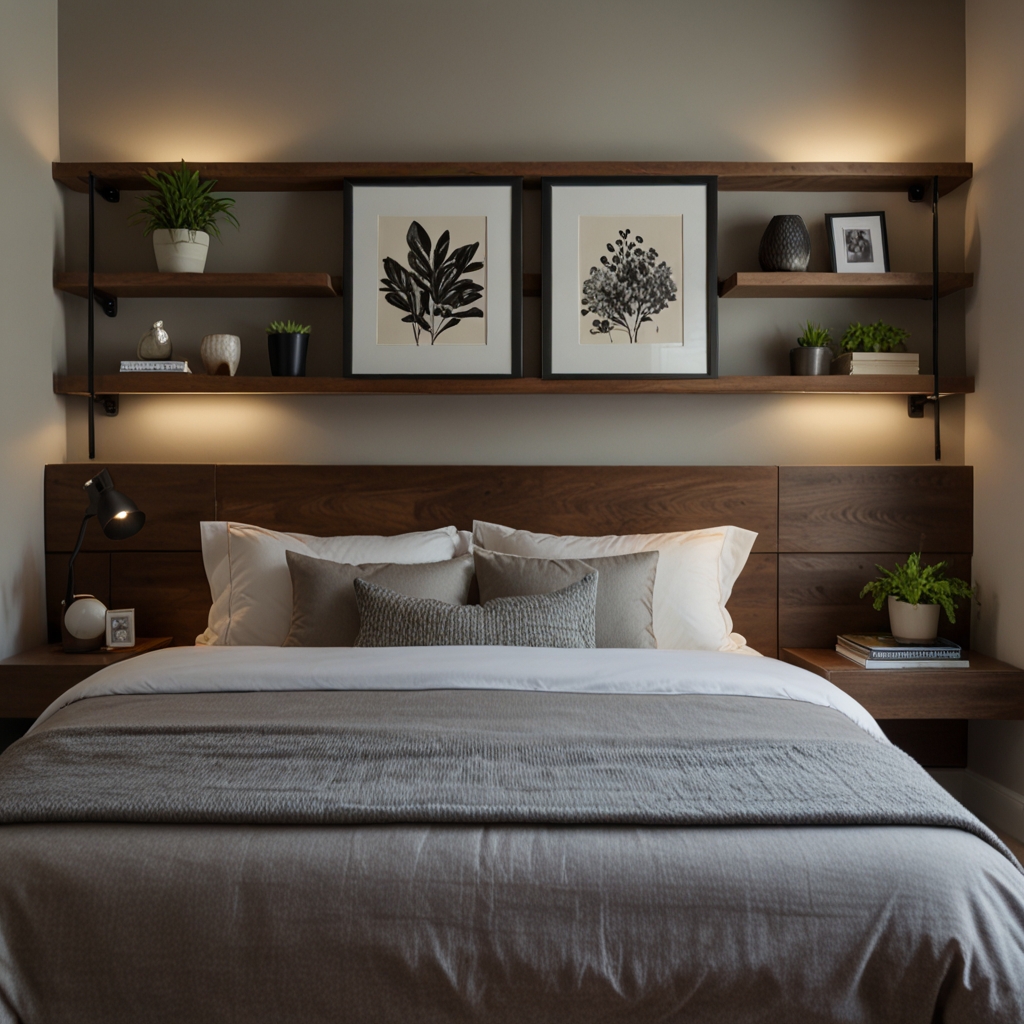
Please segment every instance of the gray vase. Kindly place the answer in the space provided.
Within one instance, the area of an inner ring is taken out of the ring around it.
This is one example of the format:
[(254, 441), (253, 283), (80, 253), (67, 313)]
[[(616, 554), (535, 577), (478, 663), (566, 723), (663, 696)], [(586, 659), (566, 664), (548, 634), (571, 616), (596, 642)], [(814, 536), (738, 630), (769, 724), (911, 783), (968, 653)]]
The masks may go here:
[(829, 347), (806, 347), (800, 346), (790, 350), (791, 375), (829, 375), (831, 371), (832, 351)]
[(806, 271), (811, 256), (811, 244), (809, 232), (801, 216), (797, 215), (776, 215), (769, 223), (760, 241), (758, 256), (761, 269), (770, 272), (801, 272)]

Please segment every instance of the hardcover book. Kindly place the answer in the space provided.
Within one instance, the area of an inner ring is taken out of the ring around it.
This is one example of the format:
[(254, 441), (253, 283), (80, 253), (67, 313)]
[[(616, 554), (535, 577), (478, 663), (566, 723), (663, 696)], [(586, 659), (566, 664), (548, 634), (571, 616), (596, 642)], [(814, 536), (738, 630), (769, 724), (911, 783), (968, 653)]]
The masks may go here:
[(187, 360), (122, 360), (120, 364), (120, 372), (160, 372), (191, 373)]
[(968, 659), (952, 658), (937, 658), (919, 657), (912, 659), (880, 659), (862, 655), (842, 645), (836, 644), (836, 651), (845, 658), (866, 669), (899, 670), (944, 668), (969, 668), (970, 663)]
[(890, 634), (845, 634), (837, 636), (837, 647), (842, 647), (857, 654), (879, 660), (903, 660), (926, 659), (931, 660), (950, 659), (954, 660), (959, 658), (962, 652), (961, 646), (955, 642), (940, 638), (928, 643), (909, 643), (898, 641)]

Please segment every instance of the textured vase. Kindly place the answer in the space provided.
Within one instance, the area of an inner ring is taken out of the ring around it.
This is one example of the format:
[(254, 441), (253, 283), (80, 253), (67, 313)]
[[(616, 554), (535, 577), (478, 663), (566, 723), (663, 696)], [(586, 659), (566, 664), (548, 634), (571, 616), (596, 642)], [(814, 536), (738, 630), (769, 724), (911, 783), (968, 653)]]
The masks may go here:
[(913, 605), (898, 600), (891, 595), (887, 598), (891, 632), (897, 641), (914, 642), (928, 642), (937, 638), (940, 605), (921, 604)]
[(153, 231), (153, 244), (158, 270), (163, 273), (174, 272), (185, 272), (200, 273), (204, 272), (209, 246), (209, 234), (201, 231), (190, 231), (186, 229), (158, 229)]
[(758, 256), (761, 269), (770, 272), (801, 272), (806, 271), (811, 256), (811, 244), (809, 232), (801, 216), (797, 215), (776, 215), (769, 223), (760, 241)]
[(832, 351), (830, 347), (808, 347), (800, 346), (790, 350), (791, 375), (829, 375), (831, 371)]
[(207, 375), (225, 375), (234, 376), (239, 365), (241, 350), (240, 337), (228, 334), (214, 334), (203, 337), (201, 344), (200, 353)]
[(171, 360), (173, 350), (167, 331), (163, 329), (163, 320), (155, 322), (147, 333), (141, 337), (137, 350), (137, 355), (140, 360)]

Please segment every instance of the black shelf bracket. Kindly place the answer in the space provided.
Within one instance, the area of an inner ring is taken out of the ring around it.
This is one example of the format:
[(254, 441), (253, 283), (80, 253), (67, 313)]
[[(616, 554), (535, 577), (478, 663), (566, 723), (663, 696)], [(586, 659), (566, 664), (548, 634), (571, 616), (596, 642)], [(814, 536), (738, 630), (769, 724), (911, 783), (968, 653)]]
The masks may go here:
[(100, 183), (96, 183), (95, 190), (103, 199), (110, 203), (118, 203), (120, 199), (120, 191), (118, 187)]
[(94, 299), (103, 311), (108, 317), (113, 318), (117, 316), (118, 308), (118, 301), (117, 297), (98, 289), (93, 288)]
[(930, 403), (937, 403), (937, 398), (933, 395), (915, 394), (913, 395), (908, 395), (908, 417), (913, 418), (924, 418), (924, 411), (926, 406)]
[(98, 395), (94, 396), (93, 401), (100, 404), (105, 415), (109, 417), (117, 417), (119, 410), (119, 395)]
[(926, 187), (922, 184), (913, 184), (908, 189), (908, 201), (912, 203), (919, 203), (923, 201), (926, 193)]

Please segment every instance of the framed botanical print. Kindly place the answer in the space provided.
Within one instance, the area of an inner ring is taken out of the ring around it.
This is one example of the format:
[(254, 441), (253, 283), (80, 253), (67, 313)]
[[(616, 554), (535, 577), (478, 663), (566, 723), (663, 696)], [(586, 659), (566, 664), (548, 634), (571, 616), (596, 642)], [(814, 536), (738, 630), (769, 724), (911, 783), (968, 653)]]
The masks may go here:
[(826, 214), (825, 218), (833, 273), (879, 273), (890, 272), (884, 211), (852, 214)]
[(659, 378), (718, 377), (717, 301), (717, 178), (701, 177), (650, 178), (568, 178), (543, 180), (543, 376), (547, 378)]
[(521, 178), (404, 178), (345, 181), (344, 371), (347, 376), (509, 377), (522, 376), (522, 329)]

